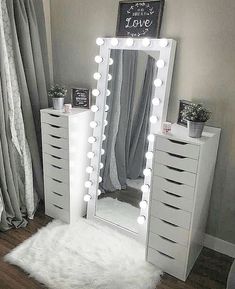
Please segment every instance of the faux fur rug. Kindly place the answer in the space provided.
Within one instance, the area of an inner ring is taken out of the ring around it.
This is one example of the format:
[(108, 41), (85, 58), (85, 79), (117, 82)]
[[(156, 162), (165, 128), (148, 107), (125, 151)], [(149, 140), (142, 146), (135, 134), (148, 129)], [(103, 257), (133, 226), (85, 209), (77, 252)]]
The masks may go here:
[(105, 226), (83, 219), (72, 225), (68, 225), (58, 221), (54, 221), (40, 230), (33, 236), (24, 242), (7, 255), (5, 256), (5, 260), (20, 267), (37, 280), (50, 288), (61, 289), (154, 289), (160, 277), (161, 271), (150, 264), (144, 261), (144, 247), (136, 241), (125, 236)]

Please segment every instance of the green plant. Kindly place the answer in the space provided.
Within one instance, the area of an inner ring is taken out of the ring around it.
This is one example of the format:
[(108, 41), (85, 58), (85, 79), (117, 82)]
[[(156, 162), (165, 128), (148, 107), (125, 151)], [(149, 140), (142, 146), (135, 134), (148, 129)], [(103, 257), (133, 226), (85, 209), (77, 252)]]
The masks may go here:
[(205, 122), (210, 118), (211, 114), (212, 113), (201, 104), (194, 104), (192, 103), (185, 107), (183, 111), (182, 112), (182, 117), (187, 120), (195, 122)]
[(61, 98), (65, 97), (67, 93), (67, 89), (65, 87), (61, 86), (60, 87), (57, 83), (55, 86), (51, 86), (51, 87), (48, 92), (48, 97), (53, 98)]

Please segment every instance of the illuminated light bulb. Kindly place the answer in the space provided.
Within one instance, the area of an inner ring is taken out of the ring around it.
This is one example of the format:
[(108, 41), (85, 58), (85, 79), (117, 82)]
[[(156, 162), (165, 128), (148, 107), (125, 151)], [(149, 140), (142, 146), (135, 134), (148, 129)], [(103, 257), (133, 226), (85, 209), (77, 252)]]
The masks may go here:
[(84, 185), (85, 185), (85, 188), (90, 188), (92, 186), (92, 182), (90, 181), (86, 181)]
[(151, 42), (148, 38), (146, 38), (142, 40), (142, 43), (144, 47), (146, 47), (150, 46)]
[(157, 97), (156, 97), (152, 99), (152, 104), (156, 106), (160, 105), (160, 99)]
[(109, 65), (113, 65), (113, 61), (114, 62), (112, 58), (110, 58), (109, 61)]
[(84, 200), (85, 202), (89, 202), (91, 199), (91, 195), (87, 194), (85, 195), (84, 196)]
[(105, 105), (105, 112), (108, 112), (109, 110), (109, 106), (107, 105)]
[(93, 78), (96, 80), (100, 80), (101, 78), (101, 73), (97, 72), (93, 74)]
[(96, 138), (92, 136), (88, 138), (88, 143), (92, 144), (96, 142)]
[(111, 45), (113, 46), (117, 46), (119, 42), (117, 38), (112, 38), (111, 41)]
[(96, 128), (98, 125), (99, 124), (95, 121), (91, 121), (90, 124), (91, 129), (92, 128)]
[(155, 138), (156, 137), (152, 134), (149, 134), (147, 138), (149, 142), (153, 142)]
[(101, 194), (101, 190), (99, 188), (97, 191), (98, 196), (102, 195)]
[(112, 80), (112, 75), (110, 74), (108, 74), (108, 81)]
[(96, 43), (99, 47), (100, 46), (104, 44), (104, 39), (103, 39), (99, 37), (99, 38), (96, 39)]
[(137, 220), (138, 224), (143, 225), (144, 224), (146, 220), (145, 216), (142, 215), (138, 217)]
[(109, 89), (107, 89), (106, 92), (106, 96), (110, 96), (111, 93)]
[(101, 149), (101, 155), (104, 155), (105, 154), (105, 150), (103, 149)]
[(99, 55), (95, 56), (95, 61), (98, 65), (99, 64), (103, 62), (103, 58)]
[(100, 163), (100, 169), (103, 169), (104, 165), (103, 163)]
[(168, 46), (168, 40), (164, 38), (162, 39), (160, 39), (160, 47), (164, 47), (163, 48)]
[(148, 168), (149, 169), (144, 169), (143, 172), (144, 176), (150, 176), (152, 172), (152, 170)]
[(150, 119), (150, 123), (156, 123), (158, 121), (158, 117), (154, 116), (151, 116)]
[(164, 82), (160, 79), (155, 79), (154, 82), (155, 87), (161, 87), (163, 83)]
[(102, 137), (103, 142), (105, 139), (106, 141), (106, 136), (104, 134)]
[(91, 166), (89, 166), (86, 168), (86, 172), (89, 174), (91, 174), (94, 170), (95, 169)]
[(133, 46), (134, 42), (135, 41), (131, 38), (128, 38), (126, 41), (126, 45), (129, 47)]
[(150, 192), (150, 188), (149, 185), (145, 185), (147, 184), (141, 186), (141, 191), (144, 193), (149, 193)]
[(87, 155), (88, 158), (90, 159), (94, 158), (95, 154), (94, 152), (88, 152)]
[(97, 105), (92, 105), (91, 108), (92, 113), (93, 112), (97, 112), (99, 109)]
[(166, 65), (165, 64), (164, 60), (160, 59), (156, 62), (157, 67), (161, 69), (162, 68)]
[(145, 156), (147, 160), (149, 160), (153, 159), (153, 152), (149, 151), (150, 152), (146, 152)]
[(106, 120), (104, 120), (104, 126), (107, 126), (108, 125), (108, 121)]
[(92, 91), (92, 95), (97, 97), (98, 96), (100, 95), (100, 91), (97, 89), (93, 89)]
[(148, 205), (147, 201), (142, 201), (139, 203), (139, 207), (142, 209), (146, 209), (148, 206)]
[(99, 183), (103, 182), (102, 181), (102, 177), (100, 175), (99, 177)]

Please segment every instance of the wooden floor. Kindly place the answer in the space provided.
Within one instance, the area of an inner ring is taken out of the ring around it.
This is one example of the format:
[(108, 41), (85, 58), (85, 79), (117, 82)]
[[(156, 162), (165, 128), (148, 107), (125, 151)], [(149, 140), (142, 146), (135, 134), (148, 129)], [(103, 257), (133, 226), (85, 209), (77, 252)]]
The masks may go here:
[[(204, 248), (191, 273), (186, 283), (180, 281), (166, 274), (165, 273), (160, 284), (155, 289), (225, 289), (227, 276), (233, 259), (224, 255), (220, 254), (208, 249)], [(3, 260), (3, 256), (12, 250), (12, 249), (35, 233), (36, 233), (38, 229), (46, 225), (51, 219), (44, 215), (42, 211), (39, 211), (36, 215), (34, 220), (29, 222), (29, 224), (26, 228), (20, 229), (13, 229), (3, 233), (0, 232), (0, 289), (32, 289), (47, 288), (30, 277), (20, 269), (4, 262)], [(57, 289), (63, 289), (62, 287)], [(80, 289), (86, 289), (85, 287)], [(125, 289), (124, 287), (119, 289)]]

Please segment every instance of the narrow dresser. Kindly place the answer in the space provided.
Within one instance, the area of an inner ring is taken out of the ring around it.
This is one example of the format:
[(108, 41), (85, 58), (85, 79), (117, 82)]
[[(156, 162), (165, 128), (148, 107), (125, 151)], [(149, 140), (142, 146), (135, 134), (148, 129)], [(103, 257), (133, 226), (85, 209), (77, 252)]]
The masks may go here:
[(174, 123), (171, 134), (166, 135), (159, 133), (155, 135), (155, 146), (150, 208), (150, 214), (148, 227), (147, 256), (147, 260), (159, 267), (164, 271), (184, 281), (185, 281), (193, 266), (203, 246), (205, 228), (208, 214), (211, 190), (217, 155), (220, 133), (220, 128), (205, 127), (202, 137), (199, 139), (189, 138), (187, 129)]
[(45, 202), (45, 213), (49, 216), (70, 223), (75, 221), (86, 214), (86, 206), (83, 200), (83, 196), (85, 192), (84, 183), (86, 179), (87, 154), (88, 146), (87, 140), (91, 133), (89, 123), (92, 117), (92, 111), (78, 108), (73, 108), (71, 113), (65, 113), (61, 111), (50, 109), (45, 109), (41, 110), (42, 141), (43, 160), (44, 180)]

